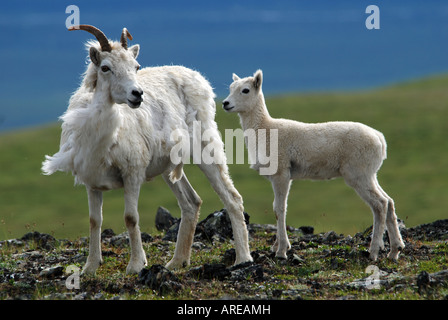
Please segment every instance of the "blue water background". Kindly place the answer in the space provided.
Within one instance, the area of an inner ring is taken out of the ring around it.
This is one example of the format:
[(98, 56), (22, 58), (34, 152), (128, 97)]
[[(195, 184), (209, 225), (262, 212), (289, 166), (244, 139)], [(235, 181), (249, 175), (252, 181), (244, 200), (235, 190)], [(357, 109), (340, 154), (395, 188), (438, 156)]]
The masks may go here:
[[(186, 1), (175, 0), (153, 1), (49, 1), (17, 0), (1, 2), (0, 7), (0, 33), (2, 37), (0, 44), (0, 132), (54, 122), (65, 111), (69, 97), (76, 90), (86, 66), (86, 51), (83, 43), (92, 38), (87, 32), (67, 32), (65, 23), (68, 16), (65, 12), (67, 6), (74, 4), (80, 8), (80, 23), (98, 25), (111, 39), (118, 39), (122, 28), (127, 27), (141, 47), (139, 62), (143, 67), (170, 64), (179, 64), (198, 70), (209, 79), (219, 98), (226, 97), (233, 71), (242, 77), (250, 75), (258, 69), (264, 69), (263, 89), (266, 95), (311, 92), (363, 90), (447, 72), (448, 68), (448, 1), (386, 0), (300, 0), (270, 1), (266, 0)], [(380, 8), (380, 30), (368, 30), (365, 25), (366, 7), (372, 3)]]

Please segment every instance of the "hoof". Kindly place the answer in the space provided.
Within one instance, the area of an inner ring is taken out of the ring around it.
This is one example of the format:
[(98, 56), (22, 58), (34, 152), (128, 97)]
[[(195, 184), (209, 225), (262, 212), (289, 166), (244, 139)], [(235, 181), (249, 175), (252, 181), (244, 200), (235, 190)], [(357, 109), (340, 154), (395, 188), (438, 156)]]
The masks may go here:
[(176, 259), (174, 258), (166, 264), (165, 267), (166, 268), (170, 270), (178, 269), (186, 267), (190, 264), (189, 261), (181, 259)]
[(126, 274), (136, 274), (140, 272), (147, 264), (146, 257), (145, 259), (138, 261), (137, 262), (132, 260), (129, 263), (126, 270)]
[(98, 268), (100, 264), (101, 263), (86, 263), (86, 264), (83, 269), (81, 273), (81, 275), (95, 275), (96, 271)]

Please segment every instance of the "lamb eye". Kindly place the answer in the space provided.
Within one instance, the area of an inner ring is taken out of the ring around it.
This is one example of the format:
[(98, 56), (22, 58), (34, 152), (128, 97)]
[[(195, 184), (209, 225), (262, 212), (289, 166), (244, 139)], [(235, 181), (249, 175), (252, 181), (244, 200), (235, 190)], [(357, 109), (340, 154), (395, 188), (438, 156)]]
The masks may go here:
[(106, 72), (110, 70), (110, 68), (109, 67), (104, 65), (104, 66), (101, 67), (101, 70), (104, 72)]
[(142, 67), (139, 65), (137, 66), (136, 67), (136, 71), (137, 71)]
[(250, 92), (250, 90), (246, 88), (242, 90), (242, 93), (246, 94)]

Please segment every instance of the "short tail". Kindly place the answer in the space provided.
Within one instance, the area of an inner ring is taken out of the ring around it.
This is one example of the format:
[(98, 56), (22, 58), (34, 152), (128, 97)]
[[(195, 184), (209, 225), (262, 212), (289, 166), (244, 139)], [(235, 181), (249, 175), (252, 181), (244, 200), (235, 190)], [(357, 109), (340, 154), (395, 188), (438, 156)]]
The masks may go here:
[(382, 146), (382, 158), (384, 161), (387, 157), (387, 144), (384, 136), (381, 132), (377, 132), (377, 134)]
[(59, 152), (52, 156), (45, 155), (46, 160), (44, 161), (43, 161), (41, 170), (44, 175), (50, 175), (57, 171), (67, 172), (71, 172), (72, 168), (70, 159), (69, 155), (65, 153), (61, 155), (61, 152)]
[(47, 155), (45, 157), (46, 159), (47, 160), (43, 161), (41, 170), (44, 175), (50, 175), (57, 171), (53, 165), (53, 161), (51, 161), (55, 158)]

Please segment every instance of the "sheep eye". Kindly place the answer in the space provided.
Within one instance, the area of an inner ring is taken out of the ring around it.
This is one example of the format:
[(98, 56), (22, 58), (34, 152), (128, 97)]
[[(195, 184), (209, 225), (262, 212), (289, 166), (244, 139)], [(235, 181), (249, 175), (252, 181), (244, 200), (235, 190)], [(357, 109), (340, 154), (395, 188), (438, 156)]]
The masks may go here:
[(242, 90), (242, 93), (246, 94), (250, 92), (250, 90), (246, 88)]
[(102, 66), (101, 69), (103, 72), (106, 72), (110, 70), (111, 69), (107, 66)]
[(137, 71), (142, 67), (139, 65), (137, 66), (136, 67), (136, 71)]

